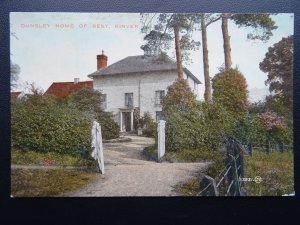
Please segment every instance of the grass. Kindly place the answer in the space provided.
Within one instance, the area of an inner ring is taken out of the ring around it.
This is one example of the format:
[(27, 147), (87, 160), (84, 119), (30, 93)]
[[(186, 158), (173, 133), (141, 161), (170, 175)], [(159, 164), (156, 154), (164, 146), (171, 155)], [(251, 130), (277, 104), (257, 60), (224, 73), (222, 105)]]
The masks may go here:
[(252, 156), (245, 156), (244, 177), (249, 178), (254, 178), (259, 175), (262, 179), (262, 183), (255, 183), (254, 181), (250, 181), (246, 183), (247, 196), (275, 196), (292, 193), (294, 190), (294, 184), (293, 161), (293, 152), (272, 152), (268, 154), (264, 152), (254, 151)]
[[(218, 161), (223, 160), (223, 155), (224, 154), (219, 151), (198, 150), (196, 149), (183, 149), (185, 150), (177, 151), (178, 152), (172, 151), (166, 151), (165, 153), (165, 157), (166, 161), (173, 162), (195, 162), (214, 161)], [(152, 159), (157, 159), (157, 147), (156, 145), (152, 145), (150, 146), (145, 148), (144, 151), (146, 151), (148, 156), (150, 155)]]
[(42, 153), (34, 151), (17, 150), (13, 149), (11, 153), (11, 164), (24, 165), (42, 165), (47, 163), (52, 165), (61, 166), (97, 166), (97, 161), (91, 158), (86, 159), (81, 157), (76, 157), (68, 155), (56, 153), (57, 152), (52, 152)]
[(194, 149), (184, 149), (184, 150), (177, 152), (166, 152), (166, 159), (170, 161), (185, 162), (198, 162), (211, 161), (215, 161), (221, 158), (222, 158), (222, 153), (219, 151), (198, 150)]
[[(74, 191), (81, 188), (91, 182), (98, 173), (85, 170), (73, 170), (60, 168), (62, 169), (37, 169), (33, 170), (27, 169), (13, 169), (11, 172), (11, 194), (15, 197), (35, 197), (54, 196), (62, 194), (62, 193)], [(53, 152), (42, 153), (33, 151), (27, 151), (17, 150), (13, 149), (11, 153), (11, 164), (22, 165), (48, 165), (61, 166), (88, 167), (93, 168), (97, 167), (97, 161), (91, 158), (87, 159)]]
[(97, 173), (90, 172), (86, 171), (74, 170), (53, 169), (49, 170), (26, 170), (16, 169), (11, 171), (11, 194), (15, 197), (46, 197), (56, 196), (68, 192), (74, 191), (83, 187), (93, 180), (97, 175)]

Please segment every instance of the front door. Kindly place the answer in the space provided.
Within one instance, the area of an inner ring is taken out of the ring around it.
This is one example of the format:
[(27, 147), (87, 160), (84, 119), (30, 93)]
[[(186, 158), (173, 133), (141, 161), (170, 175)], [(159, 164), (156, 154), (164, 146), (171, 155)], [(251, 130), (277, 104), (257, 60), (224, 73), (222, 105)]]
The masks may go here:
[(131, 112), (122, 112), (123, 123), (123, 127), (124, 127), (126, 132), (127, 132), (131, 131)]

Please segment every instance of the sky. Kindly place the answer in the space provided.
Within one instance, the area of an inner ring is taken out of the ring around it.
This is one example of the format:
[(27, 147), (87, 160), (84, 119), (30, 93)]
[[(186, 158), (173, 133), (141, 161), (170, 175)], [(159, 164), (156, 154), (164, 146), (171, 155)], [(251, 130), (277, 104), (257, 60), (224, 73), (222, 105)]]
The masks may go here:
[[(11, 32), (15, 33), (16, 38), (11, 35), (11, 60), (21, 67), (17, 90), (24, 90), (26, 83), (34, 83), (38, 87), (46, 91), (53, 82), (67, 82), (74, 81), (74, 78), (80, 78), (80, 81), (91, 80), (86, 76), (96, 70), (96, 55), (101, 53), (103, 49), (108, 58), (108, 66), (128, 56), (139, 55), (144, 53), (139, 47), (144, 44), (143, 35), (140, 31), (141, 26), (139, 13), (33, 13), (11, 12), (10, 17)], [(269, 47), (278, 42), (283, 38), (293, 34), (294, 22), (293, 14), (279, 14), (272, 16), (278, 28), (268, 42), (254, 41), (247, 40), (247, 35), (253, 29), (239, 28), (229, 21), (229, 34), (231, 38), (231, 44), (232, 66), (238, 68), (246, 78), (251, 101), (261, 100), (268, 92), (268, 87), (264, 85), (268, 75), (259, 70), (259, 64), (264, 58)], [(208, 26), (208, 41), (210, 76), (212, 77), (219, 72), (218, 68), (224, 63), (223, 43), (220, 20)], [(184, 65), (201, 81), (199, 97), (203, 100), (204, 82), (202, 58), (202, 50), (200, 45), (199, 50), (191, 51), (191, 62)], [(201, 41), (201, 31), (194, 31), (193, 36), (194, 40)], [(175, 59), (173, 48), (167, 53)]]

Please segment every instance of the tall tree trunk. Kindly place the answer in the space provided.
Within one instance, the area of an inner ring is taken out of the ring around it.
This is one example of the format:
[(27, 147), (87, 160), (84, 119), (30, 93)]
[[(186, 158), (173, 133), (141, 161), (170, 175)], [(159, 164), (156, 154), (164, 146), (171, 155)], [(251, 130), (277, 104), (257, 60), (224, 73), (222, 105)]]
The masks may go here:
[(207, 37), (207, 33), (204, 15), (204, 13), (201, 17), (201, 22), (202, 40), (203, 59), (204, 76), (205, 84), (205, 90), (204, 97), (206, 102), (212, 102), (211, 85), (209, 73), (209, 65), (208, 52)]
[(223, 14), (222, 15), (222, 28), (223, 40), (224, 46), (223, 44), (224, 49), (225, 65), (225, 70), (226, 70), (230, 69), (232, 64), (231, 57), (230, 37), (228, 33), (228, 19), (229, 15), (225, 13)]
[(183, 74), (182, 59), (182, 55), (180, 45), (180, 36), (179, 27), (175, 26), (174, 28), (175, 40), (175, 49), (176, 53), (177, 69), (178, 77), (179, 79), (183, 79)]

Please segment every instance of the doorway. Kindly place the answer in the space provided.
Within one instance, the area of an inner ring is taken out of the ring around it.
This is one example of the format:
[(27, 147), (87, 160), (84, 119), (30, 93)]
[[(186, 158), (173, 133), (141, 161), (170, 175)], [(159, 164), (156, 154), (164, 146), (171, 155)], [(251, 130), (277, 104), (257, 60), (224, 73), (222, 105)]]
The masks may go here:
[(131, 112), (122, 112), (122, 113), (123, 122), (122, 120), (123, 129), (126, 133), (127, 132), (131, 131)]

